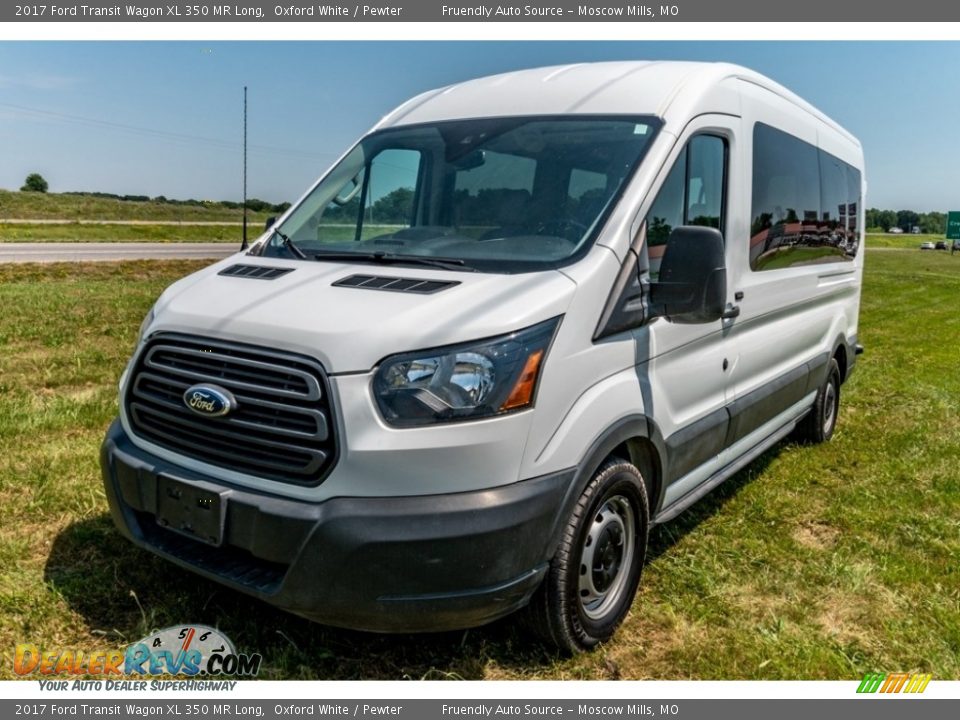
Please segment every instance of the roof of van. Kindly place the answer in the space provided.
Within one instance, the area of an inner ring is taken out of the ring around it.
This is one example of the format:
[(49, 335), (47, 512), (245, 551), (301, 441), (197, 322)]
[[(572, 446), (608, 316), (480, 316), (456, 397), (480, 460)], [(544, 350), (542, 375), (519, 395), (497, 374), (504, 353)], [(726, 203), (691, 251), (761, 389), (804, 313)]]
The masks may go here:
[(762, 87), (810, 113), (859, 145), (852, 135), (808, 103), (777, 83), (756, 72), (735, 64), (673, 61), (632, 61), (575, 64), (528, 69), (474, 79), (424, 93), (408, 101), (386, 116), (377, 127), (382, 127), (478, 117), (567, 114), (624, 114), (666, 116), (678, 98), (683, 97), (688, 108), (699, 98), (704, 97), (726, 79), (738, 78)]

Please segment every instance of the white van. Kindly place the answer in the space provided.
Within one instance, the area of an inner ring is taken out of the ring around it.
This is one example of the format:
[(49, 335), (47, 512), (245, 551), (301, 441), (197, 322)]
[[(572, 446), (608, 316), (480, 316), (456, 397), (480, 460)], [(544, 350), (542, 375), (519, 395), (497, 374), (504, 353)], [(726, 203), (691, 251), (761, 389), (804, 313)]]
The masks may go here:
[(641, 574), (650, 526), (669, 520), (790, 433), (808, 441), (826, 441), (834, 432), (842, 384), (854, 367), (862, 270), (863, 156), (858, 140), (807, 103), (755, 72), (727, 64), (632, 62), (550, 67), (478, 79), (419, 95), (388, 115), (349, 151), (249, 249), (171, 285), (146, 317), (133, 358), (121, 380), (120, 415), (102, 445), (103, 474), (114, 521), (128, 539), (184, 567), (292, 612), (331, 625), (378, 631), (433, 631), (481, 625), (526, 606), (531, 623), (546, 639), (571, 652), (608, 640), (630, 609)]

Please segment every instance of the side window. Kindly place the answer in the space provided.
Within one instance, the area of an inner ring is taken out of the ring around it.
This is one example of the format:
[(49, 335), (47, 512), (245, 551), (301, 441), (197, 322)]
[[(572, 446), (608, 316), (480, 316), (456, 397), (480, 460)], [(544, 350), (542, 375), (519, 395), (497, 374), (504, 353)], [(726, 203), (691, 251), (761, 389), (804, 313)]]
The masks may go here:
[(392, 234), (401, 229), (410, 227), (414, 220), (414, 204), (421, 163), (421, 155), (419, 151), (404, 149), (386, 149), (375, 156), (371, 162), (364, 195), (363, 219), (360, 240), (366, 240), (383, 235)]
[(647, 216), (647, 237), (648, 245), (652, 247), (665, 245), (673, 228), (683, 225), (684, 219), (684, 187), (685, 183), (688, 148), (684, 148), (674, 165), (659, 192)]
[(726, 144), (722, 138), (710, 135), (700, 135), (692, 138), (677, 159), (648, 214), (648, 243), (652, 246), (665, 245), (672, 229), (684, 225), (701, 225), (722, 229), (722, 214), (724, 197)]
[(790, 135), (758, 122), (754, 128), (752, 211), (750, 257), (751, 268), (755, 270), (782, 268), (801, 263), (812, 258), (812, 250), (818, 245), (820, 206), (820, 173), (818, 153), (815, 147)]
[(860, 171), (847, 165), (847, 224), (848, 230), (846, 251), (848, 256), (855, 257), (858, 250), (860, 236), (858, 224), (862, 183)]
[(818, 242), (819, 247), (846, 248), (848, 228), (847, 215), (848, 207), (846, 165), (826, 152), (819, 151), (820, 169), (820, 190), (821, 194), (820, 205), (821, 213)]
[(647, 238), (651, 273), (656, 276), (663, 249), (673, 229), (685, 225), (699, 225), (713, 227), (723, 230), (723, 208), (725, 195), (726, 161), (726, 141), (721, 137), (710, 135), (698, 135), (691, 139), (678, 157), (647, 215)]
[(857, 238), (851, 227), (851, 204), (855, 216), (859, 201), (859, 189), (852, 200), (849, 174), (858, 172), (837, 158), (791, 135), (758, 122), (754, 127), (752, 210), (750, 249), (750, 265), (753, 270), (768, 270), (852, 259), (856, 252)]
[(687, 172), (685, 206), (685, 224), (706, 226), (721, 229), (722, 211), (724, 191), (725, 170), (724, 166), (726, 153), (724, 140), (715, 136), (702, 135), (690, 139), (687, 155)]

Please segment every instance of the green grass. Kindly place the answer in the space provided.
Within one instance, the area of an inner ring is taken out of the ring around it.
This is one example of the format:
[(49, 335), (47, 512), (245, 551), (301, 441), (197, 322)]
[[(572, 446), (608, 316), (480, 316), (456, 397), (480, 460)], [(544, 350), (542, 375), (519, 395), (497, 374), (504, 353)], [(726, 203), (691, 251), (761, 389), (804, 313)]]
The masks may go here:
[(88, 649), (120, 646), (154, 628), (187, 621), (220, 626), (242, 650), (263, 653), (266, 678), (404, 678), (591, 679), (614, 678), (859, 678), (867, 671), (926, 671), (941, 679), (960, 679), (960, 383), (956, 339), (960, 334), (960, 263), (943, 253), (868, 252), (860, 331), (866, 351), (844, 393), (839, 428), (831, 444), (813, 447), (782, 443), (679, 518), (655, 530), (641, 588), (630, 616), (613, 641), (591, 654), (563, 659), (534, 641), (512, 619), (467, 632), (415, 637), (369, 635), (320, 627), (193, 576), (132, 547), (113, 529), (100, 485), (97, 452), (102, 435), (116, 411), (116, 387), (142, 315), (167, 283), (201, 265), (193, 262), (0, 266), (0, 451), (0, 677), (10, 677), (15, 642)]
[[(242, 221), (242, 210), (222, 207), (219, 203), (211, 202), (204, 206), (186, 205), (147, 201), (124, 201), (108, 198), (52, 193), (18, 192), (0, 190), (0, 219), (55, 219), (78, 220), (146, 220), (169, 221)], [(261, 227), (269, 213), (251, 213), (247, 216)]]
[(918, 249), (923, 242), (929, 241), (934, 243), (945, 240), (944, 235), (915, 234), (867, 234), (866, 239), (866, 246), (869, 248), (885, 248)]
[[(242, 227), (235, 225), (153, 225), (147, 224), (125, 225), (81, 224), (73, 223), (62, 225), (27, 224), (0, 224), (0, 243), (39, 242), (142, 242), (175, 243), (233, 242), (240, 244), (242, 237)], [(254, 240), (261, 234), (263, 226), (258, 223), (248, 225), (248, 239)]]

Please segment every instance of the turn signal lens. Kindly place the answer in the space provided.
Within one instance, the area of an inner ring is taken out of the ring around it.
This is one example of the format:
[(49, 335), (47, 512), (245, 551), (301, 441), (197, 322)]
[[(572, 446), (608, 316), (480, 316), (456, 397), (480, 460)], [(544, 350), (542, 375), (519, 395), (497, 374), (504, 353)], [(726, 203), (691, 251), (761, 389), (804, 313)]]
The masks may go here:
[(534, 352), (528, 357), (520, 376), (507, 399), (500, 408), (504, 411), (524, 407), (532, 402), (534, 392), (544, 351), (541, 349)]

